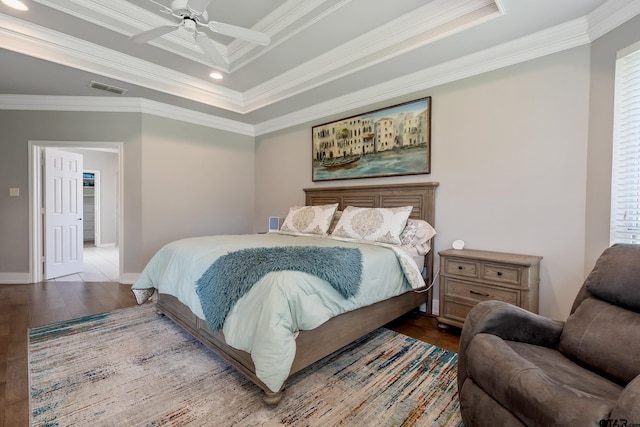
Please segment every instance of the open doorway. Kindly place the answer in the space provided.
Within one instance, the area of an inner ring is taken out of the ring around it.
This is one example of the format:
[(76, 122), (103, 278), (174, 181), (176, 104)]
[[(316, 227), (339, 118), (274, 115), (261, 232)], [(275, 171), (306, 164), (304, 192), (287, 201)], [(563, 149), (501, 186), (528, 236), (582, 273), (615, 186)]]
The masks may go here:
[[(79, 273), (61, 277), (56, 280), (73, 281), (109, 281), (120, 282), (122, 277), (122, 185), (121, 180), (122, 170), (122, 143), (100, 142), (34, 141), (29, 141), (30, 191), (30, 274), (32, 283), (41, 282), (47, 278), (44, 273), (47, 260), (45, 256), (46, 250), (44, 243), (46, 230), (44, 203), (47, 190), (43, 183), (44, 170), (43, 154), (46, 149), (54, 147), (65, 152), (78, 153), (83, 156), (83, 191), (87, 187), (91, 187), (82, 198), (83, 208), (89, 205), (93, 208), (84, 210), (89, 215), (82, 215), (84, 230), (93, 229), (87, 235), (82, 248), (84, 265)], [(84, 179), (85, 172), (94, 178), (90, 181)]]
[(84, 163), (82, 183), (83, 195), (83, 245), (86, 247), (100, 246), (101, 240), (101, 171), (100, 169), (88, 169)]

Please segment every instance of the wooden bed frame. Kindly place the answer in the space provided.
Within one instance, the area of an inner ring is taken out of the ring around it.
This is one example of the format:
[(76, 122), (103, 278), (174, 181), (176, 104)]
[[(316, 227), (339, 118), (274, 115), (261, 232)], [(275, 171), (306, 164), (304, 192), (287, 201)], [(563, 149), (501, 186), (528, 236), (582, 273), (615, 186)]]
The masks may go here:
[[(295, 373), (359, 338), (425, 303), (427, 307), (427, 313), (431, 313), (432, 289), (421, 293), (412, 291), (335, 317), (313, 330), (300, 331), (296, 341), (296, 353), (289, 376)], [(414, 206), (411, 218), (422, 219), (435, 226), (435, 193), (438, 183), (428, 183), (373, 186), (310, 188), (304, 190), (306, 194), (306, 205), (317, 205), (333, 203), (339, 203), (339, 211), (348, 205), (367, 207), (385, 207)], [(158, 312), (167, 316), (245, 375), (265, 392), (264, 401), (270, 405), (277, 405), (283, 397), (284, 387), (276, 393), (272, 391), (255, 375), (255, 368), (249, 353), (231, 347), (225, 343), (222, 332), (212, 332), (204, 320), (200, 319), (175, 297), (165, 294), (159, 294), (157, 305)], [(433, 279), (433, 245), (431, 250), (426, 256), (425, 264), (428, 270), (425, 286), (429, 285)]]

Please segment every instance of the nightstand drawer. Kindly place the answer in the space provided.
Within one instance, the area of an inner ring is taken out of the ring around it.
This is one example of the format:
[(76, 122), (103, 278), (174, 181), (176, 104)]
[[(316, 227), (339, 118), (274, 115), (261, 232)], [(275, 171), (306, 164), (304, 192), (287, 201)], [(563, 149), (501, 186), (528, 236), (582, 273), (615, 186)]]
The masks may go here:
[(439, 304), (439, 327), (445, 327), (449, 325), (462, 327), (468, 312), (478, 303), (489, 300), (503, 301), (536, 313), (538, 312), (539, 273), (541, 257), (528, 255), (467, 249), (447, 249), (439, 252), (440, 257)]
[(482, 270), (481, 278), (495, 282), (507, 283), (509, 284), (520, 285), (522, 280), (521, 268), (512, 266), (508, 266), (497, 264), (485, 264)]
[(473, 307), (475, 305), (472, 305), (461, 303), (455, 301), (445, 300), (443, 306), (443, 311), (440, 315), (455, 322), (459, 322), (459, 324), (456, 323), (455, 325), (461, 327), (465, 320), (469, 312)]
[(444, 270), (446, 274), (469, 277), (478, 277), (479, 273), (479, 267), (477, 263), (473, 262), (455, 259), (445, 259), (445, 268)]
[(473, 283), (469, 283), (448, 278), (444, 279), (445, 298), (462, 298), (468, 300), (473, 304), (487, 300), (501, 300), (515, 305), (519, 305), (519, 292), (516, 290), (494, 288)]

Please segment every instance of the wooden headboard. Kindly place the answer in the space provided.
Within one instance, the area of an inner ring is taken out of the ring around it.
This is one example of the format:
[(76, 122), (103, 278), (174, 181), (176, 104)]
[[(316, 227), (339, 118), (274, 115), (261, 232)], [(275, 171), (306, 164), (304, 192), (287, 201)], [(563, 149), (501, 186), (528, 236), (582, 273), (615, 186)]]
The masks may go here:
[[(390, 208), (404, 206), (414, 206), (410, 218), (425, 220), (435, 227), (435, 191), (440, 183), (434, 182), (425, 183), (337, 187), (330, 187), (308, 188), (304, 189), (306, 196), (305, 205), (318, 205), (338, 203), (338, 209), (343, 210), (346, 206)], [(432, 284), (433, 278), (434, 247), (432, 242), (432, 250), (425, 256), (427, 269), (426, 285)], [(427, 308), (427, 312), (431, 314), (432, 290), (430, 288)]]

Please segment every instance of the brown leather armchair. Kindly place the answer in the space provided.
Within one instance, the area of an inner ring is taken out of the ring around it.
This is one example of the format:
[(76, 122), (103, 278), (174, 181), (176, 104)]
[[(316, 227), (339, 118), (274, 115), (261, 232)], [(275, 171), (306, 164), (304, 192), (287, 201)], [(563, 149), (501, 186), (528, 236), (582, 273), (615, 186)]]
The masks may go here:
[(640, 245), (617, 244), (604, 251), (576, 297), (567, 322), (552, 320), (499, 301), (486, 301), (474, 307), (467, 317), (462, 332), (459, 351), (458, 384), (462, 418), (467, 427), (484, 426), (640, 426)]

